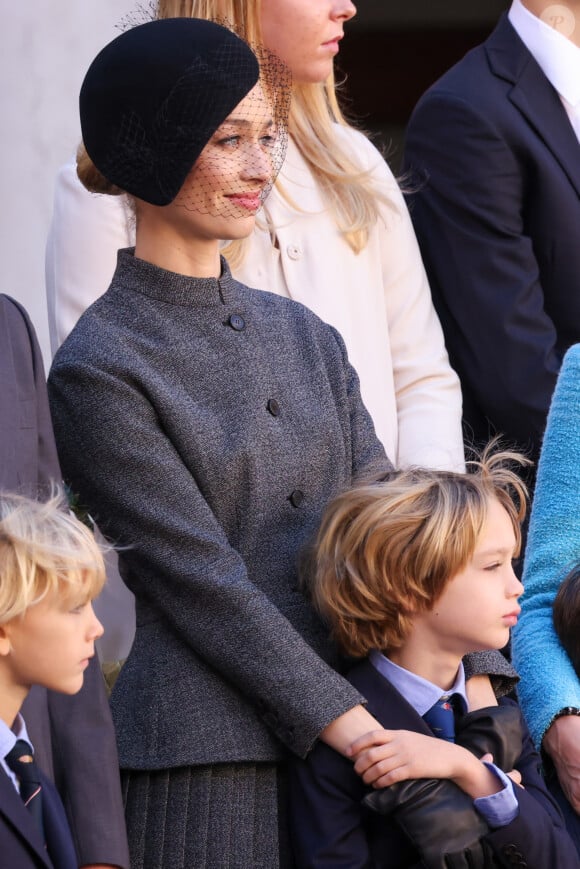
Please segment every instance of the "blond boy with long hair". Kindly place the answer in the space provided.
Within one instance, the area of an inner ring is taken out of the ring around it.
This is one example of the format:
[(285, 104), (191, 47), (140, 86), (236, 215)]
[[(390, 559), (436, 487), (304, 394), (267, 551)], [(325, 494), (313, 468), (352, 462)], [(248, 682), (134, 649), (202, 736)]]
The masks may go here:
[[(524, 590), (511, 565), (519, 550), (526, 499), (525, 486), (508, 465), (519, 456), (490, 450), (470, 466), (470, 474), (414, 469), (389, 474), (343, 493), (327, 508), (313, 552), (310, 588), (312, 599), (344, 654), (361, 661), (347, 676), (368, 701), (368, 709), (386, 729), (359, 739), (352, 747), (353, 766), (326, 746), (317, 745), (306, 761), (293, 762), (291, 783), (293, 835), (300, 867), (370, 866), (395, 869), (417, 865), (494, 867), (509, 853), (518, 854), (528, 867), (578, 866), (575, 850), (564, 829), (562, 819), (539, 774), (539, 760), (515, 702), (504, 698), (497, 706), (470, 712), (461, 657), (470, 652), (504, 648), (519, 614), (518, 598)], [(374, 791), (365, 782), (379, 782), (384, 789)]]

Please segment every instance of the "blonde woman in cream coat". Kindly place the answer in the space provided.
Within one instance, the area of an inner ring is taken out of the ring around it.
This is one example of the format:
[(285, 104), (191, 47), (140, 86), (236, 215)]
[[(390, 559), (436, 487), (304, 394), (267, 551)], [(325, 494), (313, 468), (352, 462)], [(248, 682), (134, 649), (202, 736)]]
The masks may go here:
[[(346, 124), (336, 103), (332, 65), (345, 24), (357, 11), (348, 0), (160, 0), (159, 16), (223, 17), (252, 41), (263, 42), (289, 65), (294, 77), (293, 109), (290, 120), (291, 143), (283, 170), (262, 214), (261, 224), (243, 250), (226, 251), (235, 277), (249, 285), (285, 295), (303, 303), (341, 332), (361, 381), (362, 396), (389, 457), (397, 465), (419, 464), (454, 469), (463, 467), (460, 385), (449, 363), (408, 212), (398, 185), (383, 158), (366, 137)], [(75, 160), (70, 162), (58, 174), (46, 262), (48, 303), (52, 348), (55, 352), (86, 307), (105, 291), (114, 270), (117, 249), (132, 245), (134, 234), (131, 210), (125, 199), (89, 194), (76, 178)], [(356, 205), (340, 214), (353, 190)]]

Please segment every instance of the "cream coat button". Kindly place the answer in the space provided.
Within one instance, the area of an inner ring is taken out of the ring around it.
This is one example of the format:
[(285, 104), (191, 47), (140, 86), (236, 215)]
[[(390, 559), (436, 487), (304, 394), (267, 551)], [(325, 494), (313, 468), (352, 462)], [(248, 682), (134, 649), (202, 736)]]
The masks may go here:
[(302, 252), (300, 248), (296, 245), (287, 245), (287, 253), (290, 259), (294, 260), (298, 260), (302, 257)]

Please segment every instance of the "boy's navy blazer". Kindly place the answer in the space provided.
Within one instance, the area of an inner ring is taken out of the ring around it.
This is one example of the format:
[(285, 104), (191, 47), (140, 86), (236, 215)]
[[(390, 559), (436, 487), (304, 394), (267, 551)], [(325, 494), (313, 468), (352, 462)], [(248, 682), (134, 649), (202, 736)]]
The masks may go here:
[[(115, 738), (106, 694), (96, 655), (86, 670), (83, 688), (72, 698), (34, 685), (23, 707), (23, 713), (39, 765), (43, 771), (57, 782), (67, 810), (80, 864), (101, 863), (129, 867), (129, 859), (120, 786)], [(61, 481), (61, 476), (53, 434), (41, 353), (32, 325), (24, 309), (10, 297), (0, 294), (0, 489), (35, 496), (52, 481)], [(0, 865), (20, 869), (20, 863), (5, 860), (0, 842)]]
[(565, 350), (580, 339), (580, 145), (559, 96), (504, 14), (488, 40), (471, 51), (427, 90), (416, 106), (407, 129), (403, 170), (411, 174), (410, 210), (452, 364), (460, 376), (464, 399), (464, 416), (473, 437), (487, 442), (489, 430), (486, 418), (511, 441), (533, 447), (533, 457), (538, 455), (550, 400)]
[[(362, 797), (370, 790), (354, 772), (352, 763), (319, 741), (306, 761), (292, 760), (290, 774), (292, 841), (298, 844), (296, 859), (298, 869), (406, 869), (419, 865), (416, 853), (393, 821), (365, 810), (361, 804)], [(524, 724), (524, 737), (521, 755), (517, 764), (525, 789), (515, 787), (520, 810), (518, 816), (508, 825), (491, 831), (486, 837), (501, 867), (519, 866), (534, 869), (577, 869), (580, 864), (576, 850), (565, 829), (561, 814), (545, 786), (540, 771), (540, 760)], [(353, 668), (347, 677), (368, 701), (368, 710), (387, 729), (402, 729), (433, 735), (422, 718), (391, 684), (367, 660)], [(513, 704), (511, 700), (504, 698), (499, 704)]]
[(4, 770), (0, 768), (0, 865), (14, 869), (78, 869), (78, 861), (65, 813), (54, 785), (41, 772), (41, 783), (45, 798), (43, 802), (43, 819), (48, 850), (44, 846), (39, 829), (30, 812), (24, 804)]

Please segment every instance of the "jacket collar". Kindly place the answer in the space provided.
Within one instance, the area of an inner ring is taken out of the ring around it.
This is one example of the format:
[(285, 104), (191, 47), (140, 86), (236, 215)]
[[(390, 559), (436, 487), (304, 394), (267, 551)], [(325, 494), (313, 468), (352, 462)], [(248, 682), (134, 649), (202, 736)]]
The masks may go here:
[(580, 195), (580, 147), (560, 98), (504, 14), (484, 47), (492, 73), (513, 85), (508, 94), (510, 100), (554, 155), (576, 190)]
[(19, 797), (12, 783), (4, 771), (0, 767), (0, 813), (14, 830), (16, 835), (20, 835), (42, 862), (46, 869), (53, 869), (53, 865), (48, 855), (38, 828), (31, 814)]
[(348, 674), (347, 678), (368, 701), (367, 709), (381, 724), (389, 729), (407, 729), (433, 736), (432, 732), (419, 714), (387, 679), (371, 664), (368, 659), (355, 666)]

